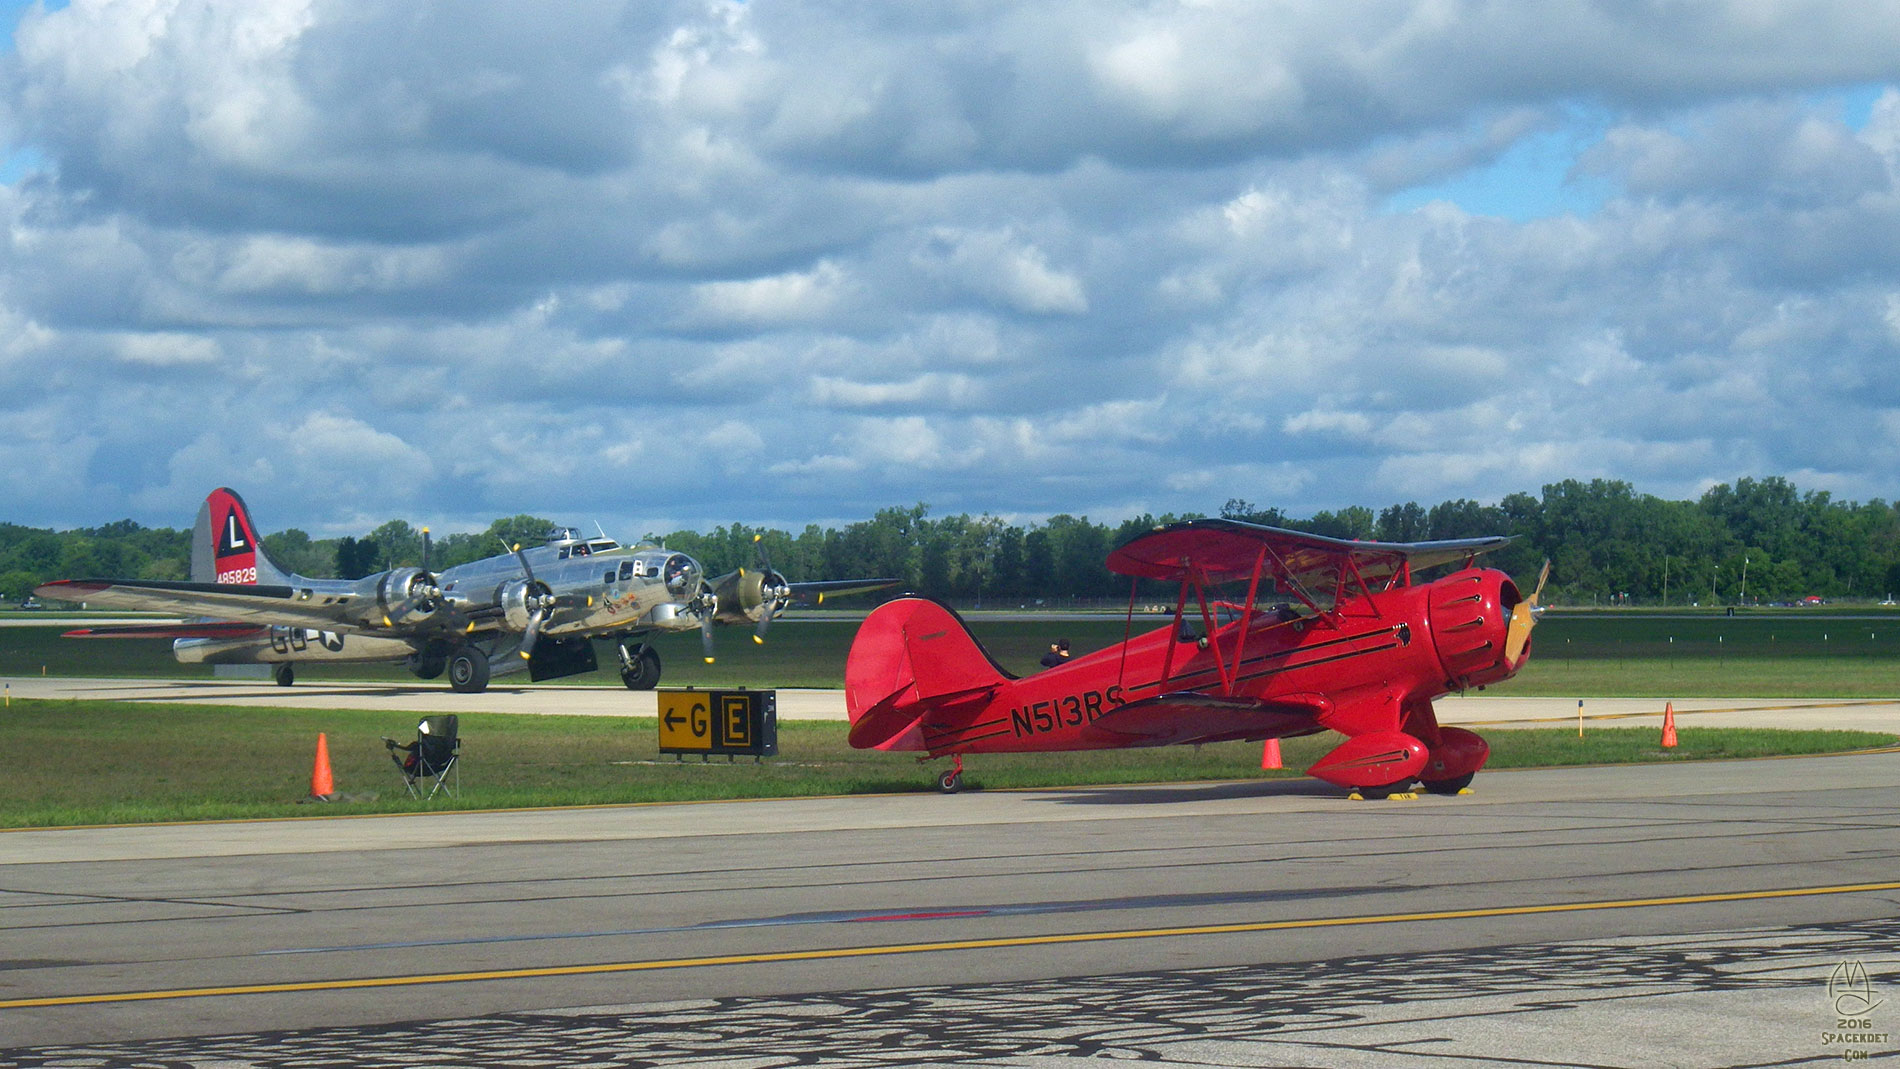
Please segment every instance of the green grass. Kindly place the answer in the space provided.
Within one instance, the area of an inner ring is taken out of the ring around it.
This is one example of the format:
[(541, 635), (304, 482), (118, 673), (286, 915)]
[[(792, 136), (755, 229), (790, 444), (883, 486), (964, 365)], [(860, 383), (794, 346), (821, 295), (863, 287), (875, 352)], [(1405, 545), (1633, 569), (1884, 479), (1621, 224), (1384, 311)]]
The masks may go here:
[[(652, 719), (463, 713), (463, 794), (455, 801), (418, 802), (408, 797), (379, 737), (413, 738), (414, 718), (363, 710), (287, 710), (78, 701), (15, 701), (0, 717), (0, 827), (32, 827), (145, 822), (927, 791), (934, 789), (933, 769), (920, 768), (913, 755), (852, 750), (842, 723), (790, 721), (780, 724), (778, 758), (678, 762), (657, 752), (657, 726)], [(1328, 734), (1283, 742), (1285, 771), (1262, 772), (1258, 743), (1039, 755), (982, 755), (968, 758), (967, 783), (992, 789), (1292, 777), (1339, 740)], [(1840, 751), (1893, 744), (1893, 736), (1859, 732), (1806, 732), (1751, 729), (1683, 729), (1677, 750), (1660, 750), (1654, 729), (1596, 729), (1580, 740), (1566, 729), (1491, 731), (1492, 768), (1682, 760)], [(339, 803), (305, 804), (318, 732), (326, 734)]]
[[(1531, 662), (1517, 678), (1493, 688), (1492, 693), (1526, 696), (1846, 698), (1885, 697), (1900, 693), (1900, 614), (1868, 610), (1849, 617), (1818, 610), (1747, 610), (1738, 615), (1613, 611), (1550, 613), (1536, 631)], [(744, 629), (721, 628), (716, 665), (700, 664), (697, 633), (658, 636), (655, 644), (664, 659), (666, 685), (838, 688), (857, 621), (849, 619), (780, 621), (764, 646), (755, 646)], [(60, 625), (41, 628), (0, 628), (0, 676), (53, 675), (208, 678), (209, 667), (176, 665), (165, 642), (148, 640), (84, 641), (59, 639)], [(1126, 629), (1121, 619), (1094, 616), (1055, 621), (1001, 620), (972, 615), (973, 630), (1002, 665), (1022, 675), (1033, 671), (1051, 639), (1068, 638), (1079, 654), (1121, 641)], [(299, 665), (298, 678), (310, 681), (360, 680), (413, 682), (413, 677), (395, 665)], [(566, 681), (578, 685), (619, 685), (610, 668)], [(597, 650), (604, 666), (614, 663), (613, 646), (600, 642)], [(1137, 632), (1155, 624), (1136, 621)]]

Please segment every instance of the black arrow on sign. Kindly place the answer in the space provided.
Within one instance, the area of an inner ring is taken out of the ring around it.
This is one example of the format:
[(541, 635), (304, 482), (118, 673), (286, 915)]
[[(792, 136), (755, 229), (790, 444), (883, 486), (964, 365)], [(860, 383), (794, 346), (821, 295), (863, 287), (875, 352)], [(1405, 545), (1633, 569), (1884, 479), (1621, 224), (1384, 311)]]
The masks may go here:
[(686, 718), (670, 710), (664, 718), (663, 722), (667, 728), (677, 730), (678, 725), (686, 722)]

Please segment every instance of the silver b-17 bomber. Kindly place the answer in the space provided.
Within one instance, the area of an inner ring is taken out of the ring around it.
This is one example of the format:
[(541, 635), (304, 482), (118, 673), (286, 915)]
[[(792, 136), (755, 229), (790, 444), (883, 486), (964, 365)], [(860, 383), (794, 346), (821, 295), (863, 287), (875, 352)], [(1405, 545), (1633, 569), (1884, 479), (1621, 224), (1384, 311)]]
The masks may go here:
[(82, 638), (172, 638), (174, 655), (181, 663), (270, 664), (278, 684), (291, 685), (296, 664), (311, 662), (401, 662), (420, 679), (447, 677), (452, 690), (471, 694), (485, 690), (492, 676), (527, 670), (535, 682), (596, 670), (595, 638), (617, 639), (623, 681), (630, 689), (652, 689), (659, 681), (662, 662), (644, 638), (654, 632), (699, 629), (705, 660), (713, 662), (713, 624), (753, 624), (756, 641), (796, 597), (881, 588), (894, 579), (792, 584), (764, 563), (707, 581), (701, 564), (685, 554), (650, 545), (624, 547), (608, 537), (586, 538), (570, 527), (551, 530), (543, 544), (432, 572), (426, 529), (422, 567), (400, 567), (354, 580), (308, 578), (281, 570), (266, 554), (245, 504), (235, 491), (222, 487), (208, 495), (195, 524), (190, 582), (119, 579), (65, 579), (36, 587), (37, 595), (109, 608), (194, 614), (196, 622), (89, 628), (67, 633)]

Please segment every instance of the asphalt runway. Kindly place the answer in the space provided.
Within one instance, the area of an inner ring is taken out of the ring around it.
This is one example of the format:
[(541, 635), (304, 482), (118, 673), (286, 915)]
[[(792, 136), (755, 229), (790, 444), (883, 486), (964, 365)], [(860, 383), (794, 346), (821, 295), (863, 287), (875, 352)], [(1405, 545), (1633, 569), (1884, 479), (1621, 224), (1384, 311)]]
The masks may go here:
[(824, 799), (0, 833), (0, 1065), (333, 1065), (1058, 1066), (1113, 1057), (1182, 1065), (1793, 1065), (1900, 1056), (1900, 752), (1839, 757), (1483, 774), (1472, 797), (1353, 803), (1310, 781)]
[[(479, 695), (454, 694), (443, 684), (399, 684), (309, 683), (286, 688), (255, 680), (155, 680), (10, 676), (3, 681), (7, 694), (17, 698), (117, 700), (303, 708), (357, 708), (416, 714), (467, 712), (655, 717), (655, 692), (633, 692), (619, 686), (498, 683)], [(1671, 703), (1682, 725), (1848, 729), (1900, 733), (1900, 701), (1865, 699), (1692, 699)], [(1560, 697), (1512, 697), (1476, 694), (1444, 697), (1435, 703), (1441, 722), (1491, 728), (1575, 726), (1581, 711), (1584, 722), (1610, 726), (1660, 727), (1665, 702), (1654, 699), (1584, 699)], [(779, 719), (846, 719), (843, 691), (781, 688), (777, 691)]]

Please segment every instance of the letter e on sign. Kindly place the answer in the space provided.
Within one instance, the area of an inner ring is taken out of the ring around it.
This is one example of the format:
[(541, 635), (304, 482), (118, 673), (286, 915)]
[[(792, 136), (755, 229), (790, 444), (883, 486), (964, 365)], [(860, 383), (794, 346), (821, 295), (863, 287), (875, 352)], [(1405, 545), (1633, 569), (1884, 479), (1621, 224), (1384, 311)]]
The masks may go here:
[(721, 706), (725, 746), (733, 748), (744, 748), (752, 745), (751, 730), (751, 702), (747, 694), (721, 695)]

